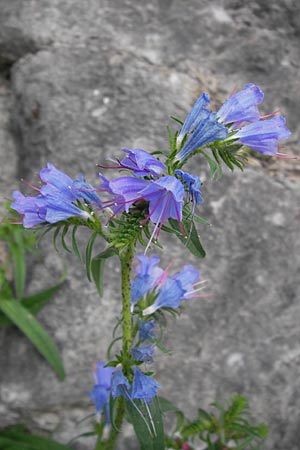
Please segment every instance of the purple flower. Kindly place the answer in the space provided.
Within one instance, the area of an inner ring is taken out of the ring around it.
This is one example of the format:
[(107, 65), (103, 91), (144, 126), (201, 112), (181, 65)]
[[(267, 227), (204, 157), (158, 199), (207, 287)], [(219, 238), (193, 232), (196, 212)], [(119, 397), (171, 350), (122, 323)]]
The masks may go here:
[(132, 399), (140, 399), (150, 403), (153, 398), (157, 395), (157, 390), (160, 386), (153, 378), (144, 374), (136, 367), (134, 367), (134, 377), (132, 385), (131, 396)]
[(201, 183), (200, 178), (187, 172), (177, 169), (176, 171), (175, 169), (175, 174), (183, 180), (188, 189), (192, 203), (199, 204), (202, 202), (202, 197), (200, 189)]
[(227, 138), (228, 132), (227, 128), (224, 125), (217, 121), (216, 113), (209, 112), (209, 111), (204, 109), (201, 115), (201, 119), (197, 125), (195, 129), (186, 142), (176, 157), (177, 160), (182, 161), (188, 157), (192, 153), (197, 149), (209, 143), (214, 142), (218, 140), (223, 140)]
[(156, 337), (154, 331), (156, 327), (156, 324), (154, 320), (152, 319), (145, 322), (139, 319), (139, 340), (142, 342), (149, 339), (155, 339)]
[(210, 100), (208, 94), (202, 93), (193, 106), (190, 112), (187, 116), (183, 125), (179, 133), (176, 141), (180, 144), (186, 133), (193, 131), (201, 120), (202, 120), (203, 116), (206, 116), (207, 109), (204, 107), (209, 104)]
[(129, 382), (127, 379), (120, 370), (116, 370), (118, 371), (115, 371), (112, 377), (111, 384), (111, 393), (113, 398), (115, 398), (121, 396), (125, 397), (125, 398), (129, 396), (130, 386)]
[(249, 122), (253, 122), (259, 120), (260, 114), (257, 105), (263, 101), (264, 95), (261, 89), (257, 86), (251, 83), (244, 85), (244, 88), (233, 95), (226, 100), (217, 113), (217, 116), (220, 121), (226, 124), (233, 123)]
[[(54, 223), (76, 216), (80, 216), (86, 219), (90, 217), (90, 213), (79, 207), (82, 201), (89, 203), (91, 199), (100, 205), (100, 200), (94, 192), (92, 186), (84, 182), (82, 178), (74, 181), (65, 174), (57, 169), (49, 162), (46, 167), (40, 171), (40, 178), (45, 183), (40, 189), (34, 188), (40, 193), (35, 197), (26, 197), (18, 191), (13, 191), (13, 196), (16, 201), (12, 203), (11, 207), (23, 215), (23, 227), (30, 228), (43, 222)], [(74, 182), (76, 187), (73, 188)], [(89, 192), (85, 192), (87, 188)]]
[(291, 134), (290, 130), (285, 125), (285, 118), (282, 116), (277, 116), (270, 119), (262, 120), (246, 125), (239, 130), (232, 137), (232, 139), (238, 139), (238, 142), (264, 155), (275, 155), (278, 151), (278, 141), (280, 141), (288, 138)]
[(154, 345), (148, 345), (146, 346), (135, 347), (131, 349), (131, 352), (133, 356), (136, 361), (141, 361), (151, 363), (153, 362)]
[(131, 303), (132, 307), (151, 289), (156, 285), (159, 279), (163, 273), (163, 269), (157, 267), (160, 260), (159, 257), (155, 256), (148, 257), (145, 255), (140, 255), (136, 257), (139, 261), (136, 271), (137, 275), (135, 279), (131, 281)]
[(159, 176), (166, 170), (166, 166), (152, 155), (141, 149), (135, 149), (131, 150), (127, 149), (123, 149), (124, 153), (125, 152), (129, 154), (120, 162), (120, 168), (124, 168), (132, 170), (136, 176), (146, 176), (150, 175), (155, 176)]
[(94, 374), (95, 380), (95, 384), (92, 391), (89, 392), (89, 396), (94, 403), (96, 408), (96, 413), (100, 414), (104, 409), (106, 417), (106, 420), (109, 424), (109, 399), (111, 387), (111, 382), (113, 373), (115, 369), (111, 367), (104, 367), (106, 363), (105, 362), (101, 362), (97, 364), (96, 370)]
[(122, 177), (117, 178), (110, 181), (103, 176), (104, 175), (99, 174), (103, 182), (99, 189), (112, 195), (112, 199), (106, 203), (106, 206), (111, 206), (115, 214), (121, 213), (125, 211), (128, 212), (130, 207), (136, 202), (142, 198), (140, 192), (148, 185), (148, 181), (141, 179), (133, 177), (128, 176)]

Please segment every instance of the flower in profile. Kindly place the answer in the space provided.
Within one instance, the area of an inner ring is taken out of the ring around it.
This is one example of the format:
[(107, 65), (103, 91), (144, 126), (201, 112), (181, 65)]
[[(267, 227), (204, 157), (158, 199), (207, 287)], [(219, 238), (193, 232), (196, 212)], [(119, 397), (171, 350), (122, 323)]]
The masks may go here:
[(153, 304), (143, 310), (143, 315), (146, 316), (154, 313), (161, 308), (170, 308), (174, 309), (178, 308), (183, 300), (196, 297), (196, 291), (195, 286), (200, 276), (200, 272), (194, 269), (192, 265), (185, 265), (181, 271), (176, 273), (172, 278), (167, 278), (158, 290), (158, 294)]
[(140, 319), (139, 320), (139, 340), (142, 342), (146, 341), (144, 340), (154, 339), (157, 337), (156, 336), (154, 332), (156, 325), (155, 321), (152, 319), (145, 322)]
[(191, 110), (187, 116), (180, 131), (178, 135), (177, 140), (178, 146), (181, 143), (186, 133), (192, 132), (204, 116), (206, 116), (207, 109), (204, 108), (210, 103), (210, 99), (207, 93), (202, 93), (193, 106)]
[(155, 176), (159, 176), (166, 170), (166, 166), (160, 161), (152, 155), (141, 149), (132, 149), (134, 150), (127, 149), (123, 149), (124, 152), (128, 154), (120, 163), (120, 168), (124, 168), (132, 170), (136, 176), (146, 176), (150, 175)]
[(252, 83), (244, 85), (244, 88), (228, 98), (218, 111), (217, 116), (220, 121), (225, 124), (247, 122), (253, 122), (259, 120), (260, 114), (257, 105), (263, 101), (264, 95), (263, 91), (257, 86)]
[(131, 392), (131, 399), (140, 399), (150, 403), (157, 394), (157, 390), (160, 386), (153, 378), (144, 374), (136, 367), (134, 367), (134, 375)]
[(23, 216), (23, 224), (25, 228), (31, 228), (38, 224), (47, 222), (52, 224), (72, 217), (79, 216), (86, 219), (91, 217), (90, 213), (84, 209), (91, 199), (101, 207), (101, 202), (93, 187), (85, 182), (82, 178), (74, 181), (64, 173), (55, 168), (54, 164), (48, 163), (46, 168), (40, 170), (40, 176), (41, 180), (44, 184), (39, 188), (34, 188), (39, 194), (35, 197), (30, 196), (26, 197), (18, 191), (13, 191), (13, 196), (15, 200), (10, 206)]
[(131, 395), (129, 394), (130, 390), (130, 384), (128, 380), (123, 374), (121, 370), (116, 370), (113, 375), (112, 377), (111, 384), (111, 394), (113, 398), (118, 398), (116, 397), (122, 396), (125, 398), (127, 398)]
[(290, 130), (285, 125), (285, 118), (282, 116), (277, 116), (270, 119), (262, 120), (245, 125), (234, 134), (231, 139), (237, 139), (238, 142), (264, 155), (275, 155), (278, 151), (278, 142), (287, 139), (291, 134)]
[(177, 169), (176, 171), (175, 169), (175, 174), (182, 179), (188, 190), (190, 196), (190, 200), (195, 204), (199, 205), (202, 201), (202, 195), (200, 190), (201, 182), (199, 177), (195, 175), (193, 175), (187, 172)]
[(131, 282), (131, 303), (132, 307), (151, 289), (156, 285), (164, 270), (157, 266), (160, 260), (158, 256), (154, 256), (148, 257), (145, 255), (138, 255), (137, 258), (139, 262), (135, 270), (137, 275)]
[(131, 349), (131, 353), (135, 360), (143, 362), (152, 363), (153, 361), (154, 346), (152, 345), (145, 345), (147, 346), (143, 346), (135, 347)]
[(96, 412), (98, 415), (103, 411), (105, 412), (106, 422), (109, 423), (109, 399), (111, 387), (111, 382), (113, 373), (115, 369), (112, 367), (105, 367), (106, 362), (101, 362), (97, 364), (97, 366), (94, 375), (95, 380), (95, 384), (92, 391), (89, 392), (89, 396), (94, 403), (96, 408)]
[(120, 177), (115, 179), (109, 180), (101, 174), (99, 174), (103, 182), (100, 187), (100, 190), (109, 194), (113, 197), (107, 203), (106, 201), (105, 207), (111, 207), (115, 215), (121, 213), (125, 211), (128, 212), (130, 207), (136, 202), (142, 198), (140, 192), (148, 185), (148, 181), (143, 179), (128, 176)]
[(178, 154), (177, 153), (176, 159), (182, 162), (184, 160), (196, 150), (201, 147), (207, 144), (212, 143), (216, 141), (226, 139), (228, 132), (227, 128), (221, 123), (217, 119), (217, 115), (205, 109), (201, 113), (201, 119), (197, 125), (194, 130), (185, 143)]

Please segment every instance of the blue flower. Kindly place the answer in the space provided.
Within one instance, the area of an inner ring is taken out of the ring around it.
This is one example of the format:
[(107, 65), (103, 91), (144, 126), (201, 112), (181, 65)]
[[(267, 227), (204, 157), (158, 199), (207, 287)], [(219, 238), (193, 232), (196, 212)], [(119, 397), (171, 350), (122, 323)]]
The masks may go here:
[(101, 208), (102, 206), (101, 200), (95, 192), (96, 192), (95, 188), (91, 185), (85, 181), (83, 175), (80, 175), (80, 177), (72, 182), (71, 189), (76, 195), (78, 199), (82, 199), (85, 202), (93, 206), (97, 206), (97, 207)]
[(280, 141), (288, 138), (291, 134), (290, 130), (285, 125), (285, 118), (282, 116), (277, 116), (270, 119), (262, 120), (246, 125), (236, 132), (231, 139), (238, 139), (238, 142), (264, 155), (275, 155), (278, 151), (278, 141)]
[(124, 398), (128, 398), (130, 390), (130, 384), (128, 380), (123, 374), (120, 370), (116, 370), (118, 371), (115, 371), (112, 377), (111, 384), (111, 394), (113, 398), (120, 397), (118, 396), (123, 396)]
[(166, 166), (160, 161), (150, 154), (145, 151), (141, 149), (135, 149), (131, 150), (127, 149), (123, 149), (124, 153), (125, 152), (129, 154), (120, 162), (120, 168), (124, 168), (132, 170), (136, 176), (146, 176), (150, 175), (155, 176), (159, 176), (166, 170)]
[[(85, 219), (90, 218), (90, 213), (81, 208), (81, 201), (89, 202), (90, 192), (86, 193), (79, 189), (73, 189), (73, 180), (65, 174), (57, 169), (49, 162), (46, 167), (40, 171), (40, 178), (45, 184), (40, 188), (34, 188), (40, 193), (35, 197), (26, 197), (18, 191), (12, 192), (15, 199), (11, 206), (15, 210), (24, 215), (23, 220), (24, 227), (29, 228), (33, 227), (38, 224), (46, 222), (51, 223), (55, 223), (76, 216), (80, 216)], [(82, 180), (75, 180), (77, 187), (79, 182), (80, 187), (84, 188), (88, 187), (89, 190), (94, 190), (91, 185), (87, 184)], [(96, 203), (101, 204), (100, 199), (94, 193), (92, 196)]]
[(226, 124), (233, 123), (249, 122), (253, 122), (259, 120), (260, 114), (257, 105), (263, 101), (264, 95), (261, 89), (257, 86), (251, 83), (249, 83), (241, 90), (227, 99), (221, 107), (217, 113), (217, 116), (220, 121)]
[(136, 258), (140, 261), (136, 269), (136, 273), (137, 275), (134, 280), (131, 281), (131, 306), (135, 305), (146, 293), (156, 285), (164, 270), (158, 267), (157, 266), (160, 260), (159, 257), (155, 256), (148, 257), (145, 255), (140, 255)]
[(152, 345), (149, 345), (145, 346), (135, 347), (131, 349), (131, 352), (133, 356), (136, 361), (144, 361), (142, 362), (152, 363), (153, 361), (154, 346)]
[(187, 299), (188, 298), (193, 295), (194, 291), (194, 286), (199, 279), (200, 277), (200, 272), (197, 270), (191, 265), (185, 265), (182, 270), (176, 273), (172, 278), (176, 281), (180, 283), (181, 287), (185, 292), (183, 298)]
[(209, 112), (208, 110), (203, 110), (201, 114), (201, 119), (193, 132), (189, 137), (184, 145), (176, 157), (177, 160), (182, 161), (188, 157), (192, 153), (197, 149), (209, 143), (214, 142), (218, 140), (223, 140), (227, 138), (228, 132), (227, 128), (217, 120), (216, 113)]
[(153, 398), (157, 395), (157, 390), (160, 386), (153, 378), (144, 374), (136, 367), (134, 367), (134, 375), (131, 392), (131, 399), (140, 399), (150, 403)]
[(152, 319), (145, 322), (143, 322), (140, 318), (139, 320), (139, 340), (142, 342), (149, 339), (155, 339), (156, 337), (154, 331), (156, 327), (156, 324), (154, 320)]
[(204, 107), (209, 104), (210, 100), (208, 94), (202, 93), (193, 106), (190, 112), (187, 116), (177, 138), (177, 143), (180, 144), (186, 133), (193, 131), (201, 120), (202, 120), (203, 116), (206, 116), (207, 109)]
[(175, 169), (175, 174), (183, 180), (188, 189), (192, 203), (199, 204), (202, 202), (202, 197), (200, 189), (201, 183), (200, 179), (198, 176), (190, 174), (190, 173), (177, 169), (176, 171)]
[(140, 192), (148, 185), (148, 181), (143, 179), (128, 176), (122, 177), (117, 178), (110, 181), (101, 174), (99, 174), (103, 182), (99, 189), (112, 195), (112, 199), (106, 203), (106, 207), (111, 206), (113, 210), (115, 215), (121, 213), (125, 211), (128, 212), (130, 207), (136, 202), (142, 198)]
[(99, 414), (103, 411), (105, 412), (106, 420), (109, 424), (109, 399), (111, 387), (111, 382), (113, 373), (115, 369), (111, 367), (104, 367), (106, 363), (105, 362), (101, 362), (97, 364), (96, 371), (94, 374), (95, 380), (95, 384), (92, 391), (89, 392), (89, 396), (94, 403), (96, 408), (96, 413)]

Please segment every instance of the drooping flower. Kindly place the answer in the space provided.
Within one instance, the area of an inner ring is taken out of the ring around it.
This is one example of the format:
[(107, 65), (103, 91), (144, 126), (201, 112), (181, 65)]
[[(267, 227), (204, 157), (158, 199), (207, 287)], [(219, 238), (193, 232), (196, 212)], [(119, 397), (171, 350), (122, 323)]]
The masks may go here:
[(193, 131), (201, 120), (202, 120), (203, 116), (206, 116), (207, 109), (204, 108), (210, 103), (210, 99), (207, 93), (202, 93), (193, 106), (191, 110), (187, 116), (179, 133), (177, 139), (177, 143), (180, 144), (186, 133)]
[(158, 256), (154, 256), (148, 257), (145, 255), (140, 255), (136, 258), (140, 261), (136, 268), (136, 276), (131, 282), (131, 305), (133, 306), (151, 289), (156, 285), (164, 270), (157, 266), (160, 260)]
[(156, 324), (154, 320), (152, 319), (145, 322), (139, 319), (139, 340), (142, 342), (149, 339), (155, 339), (156, 337), (154, 331), (156, 327)]
[(153, 361), (154, 346), (152, 345), (147, 345), (145, 346), (141, 346), (132, 348), (131, 351), (131, 352), (133, 356), (136, 361), (141, 361), (149, 363), (152, 363)]
[(200, 204), (202, 201), (202, 197), (200, 189), (201, 183), (200, 178), (197, 176), (189, 173), (178, 169), (174, 171), (176, 175), (181, 178), (187, 187), (189, 192), (191, 201), (195, 204)]
[(217, 114), (218, 119), (225, 124), (234, 123), (249, 122), (253, 122), (259, 120), (260, 114), (257, 105), (263, 102), (264, 94), (260, 88), (252, 83), (244, 85), (244, 88), (228, 98), (218, 111)]
[(160, 161), (152, 155), (141, 149), (132, 149), (134, 150), (127, 149), (123, 149), (124, 152), (128, 154), (120, 163), (120, 168), (124, 168), (132, 170), (136, 176), (146, 176), (150, 175), (155, 176), (159, 176), (166, 170), (166, 166)]
[[(86, 188), (90, 191), (95, 191), (92, 186), (84, 182), (82, 178), (74, 181), (64, 173), (55, 168), (54, 164), (48, 163), (46, 168), (43, 168), (40, 172), (40, 177), (44, 184), (39, 188), (34, 188), (40, 193), (35, 197), (26, 197), (18, 191), (13, 191), (13, 196), (15, 200), (12, 204), (11, 207), (23, 215), (23, 227), (30, 228), (43, 222), (54, 223), (76, 216), (80, 216), (85, 219), (90, 218), (90, 213), (84, 209), (85, 205), (82, 205), (82, 201), (90, 204), (91, 194), (94, 202), (101, 206), (100, 198), (94, 193), (86, 192)], [(76, 188), (73, 188), (73, 183), (75, 183)]]
[(177, 160), (182, 161), (188, 157), (192, 153), (197, 149), (207, 144), (220, 140), (226, 139), (228, 132), (227, 128), (221, 123), (217, 119), (217, 114), (204, 109), (201, 113), (201, 119), (193, 132), (189, 137), (180, 151), (176, 157)]
[(153, 398), (157, 395), (157, 390), (160, 386), (153, 378), (144, 374), (136, 367), (134, 367), (134, 375), (131, 392), (131, 399), (140, 399), (150, 403)]
[(97, 364), (97, 366), (94, 375), (95, 380), (95, 384), (92, 391), (89, 392), (89, 396), (94, 403), (96, 408), (96, 413), (99, 414), (103, 411), (105, 412), (106, 420), (109, 423), (109, 399), (111, 387), (111, 382), (113, 373), (115, 369), (112, 367), (104, 367), (106, 363), (105, 362), (101, 362)]
[(122, 396), (126, 398), (130, 395), (130, 384), (128, 380), (123, 374), (121, 370), (116, 370), (113, 375), (112, 377), (111, 384), (111, 394), (113, 398), (118, 398), (116, 397)]
[(277, 116), (270, 119), (262, 120), (246, 125), (240, 129), (233, 135), (231, 139), (239, 139), (236, 141), (264, 155), (275, 155), (278, 151), (278, 142), (287, 139), (291, 134), (290, 130), (285, 125), (285, 118), (282, 116)]

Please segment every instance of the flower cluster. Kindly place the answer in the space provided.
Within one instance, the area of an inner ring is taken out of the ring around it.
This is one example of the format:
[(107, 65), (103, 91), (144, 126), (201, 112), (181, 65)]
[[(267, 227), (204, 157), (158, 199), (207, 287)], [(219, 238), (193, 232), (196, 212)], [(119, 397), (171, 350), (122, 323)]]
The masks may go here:
[(264, 117), (260, 115), (257, 105), (261, 103), (264, 97), (262, 90), (256, 85), (249, 83), (240, 91), (229, 97), (216, 113), (210, 112), (206, 107), (210, 101), (208, 94), (202, 94), (196, 102), (187, 117), (179, 133), (177, 140), (179, 146), (185, 137), (188, 137), (176, 157), (177, 161), (183, 161), (196, 150), (206, 145), (219, 141), (223, 141), (229, 144), (236, 143), (246, 146), (265, 155), (274, 155), (278, 153), (278, 142), (288, 138), (291, 133), (285, 126), (285, 118), (282, 116), (273, 117), (268, 119), (272, 114)]
[(52, 224), (77, 216), (86, 219), (91, 218), (91, 214), (89, 205), (93, 205), (101, 208), (102, 204), (93, 187), (84, 180), (83, 175), (74, 180), (59, 170), (52, 164), (48, 163), (46, 168), (43, 168), (40, 172), (40, 179), (43, 184), (40, 188), (30, 186), (39, 193), (37, 196), (24, 196), (20, 191), (14, 191), (12, 195), (15, 200), (11, 205), (11, 208), (16, 210), (19, 214), (23, 215), (23, 226), (26, 228), (31, 228), (39, 224), (46, 223)]
[(180, 271), (171, 277), (168, 276), (168, 269), (164, 270), (158, 266), (160, 259), (156, 256), (147, 257), (146, 255), (139, 255), (138, 258), (139, 263), (136, 269), (136, 276), (131, 283), (131, 299), (132, 311), (137, 303), (144, 317), (155, 313), (158, 309), (165, 308), (177, 309), (183, 300), (199, 297), (197, 293), (202, 287), (195, 289), (196, 285), (203, 282), (198, 282), (200, 276), (200, 272), (194, 269), (192, 265), (187, 265)]

